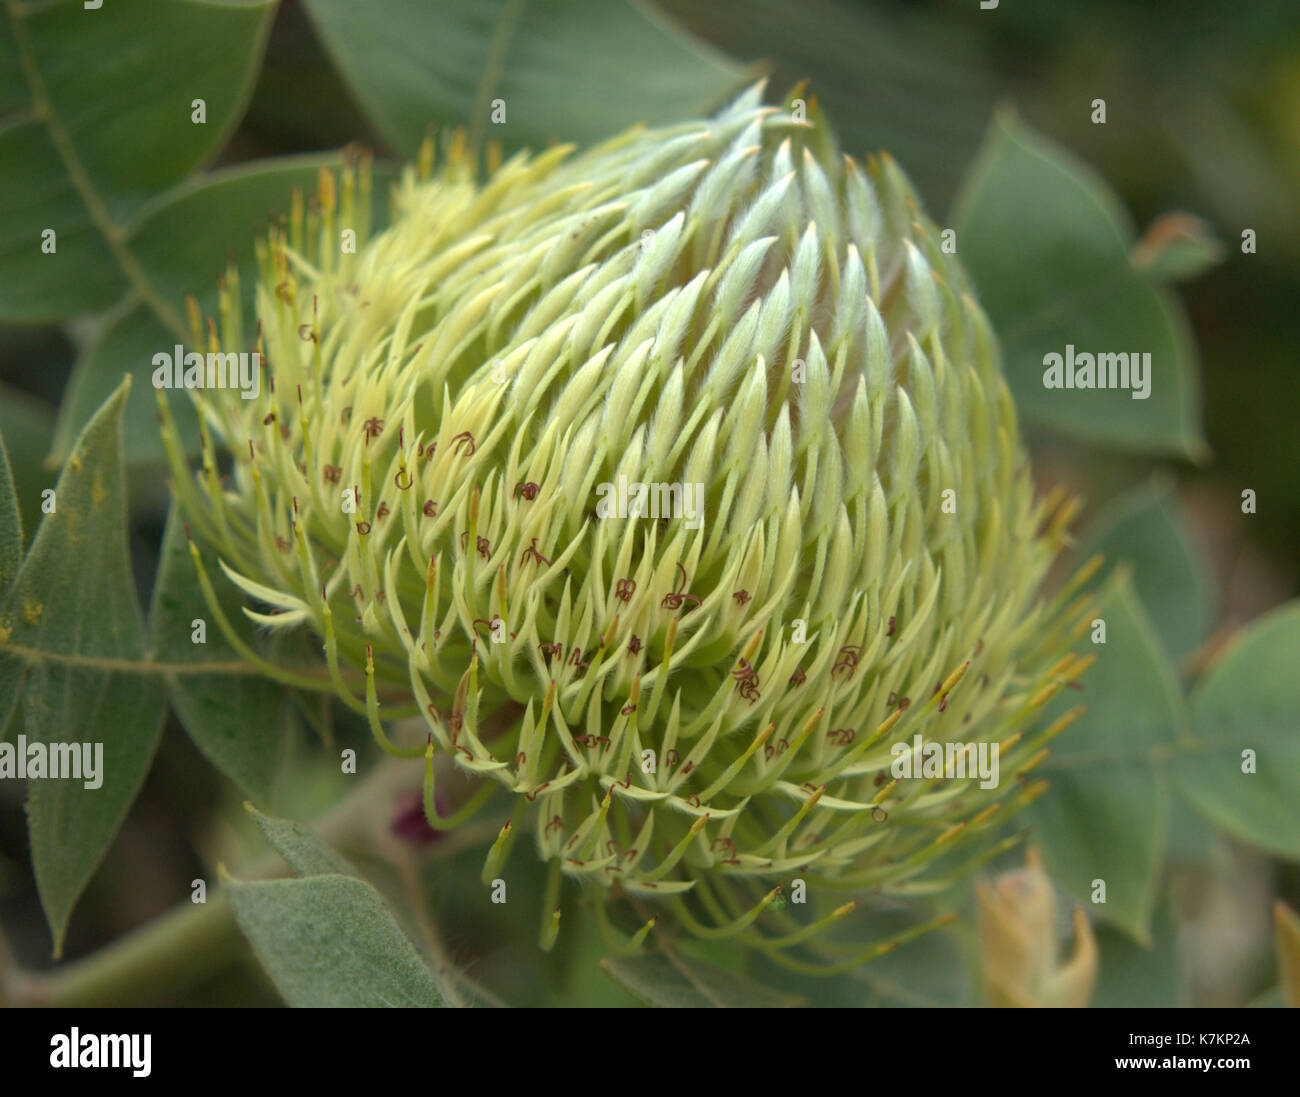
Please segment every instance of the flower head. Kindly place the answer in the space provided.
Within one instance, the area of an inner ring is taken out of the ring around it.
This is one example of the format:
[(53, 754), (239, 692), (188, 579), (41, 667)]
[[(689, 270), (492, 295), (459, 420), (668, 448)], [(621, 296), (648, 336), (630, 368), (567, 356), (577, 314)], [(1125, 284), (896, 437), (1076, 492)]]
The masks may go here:
[[(361, 216), (367, 173), (325, 176), (317, 208), (295, 213), (262, 250), (256, 345), (268, 377), (255, 401), (225, 391), (197, 394), (206, 425), (236, 458), (229, 486), (219, 484), (210, 443), (198, 479), (188, 473), (168, 425), (179, 499), (225, 574), (253, 603), (247, 614), (272, 629), (309, 629), (320, 638), (334, 686), (392, 752), (379, 686), (398, 690), (427, 730), (426, 805), (437, 830), (451, 823), (433, 805), (434, 753), (483, 781), (463, 815), (499, 797), (514, 804), (484, 872), (495, 875), (516, 835), (527, 830), (554, 877), (581, 880), (601, 901), (615, 894), (664, 905), (701, 934), (735, 933), (771, 949), (806, 939), (802, 922), (768, 908), (796, 876), (817, 896), (838, 889), (922, 890), (945, 879), (1016, 809), (1042, 789), (1025, 778), (1058, 726), (1033, 730), (1046, 697), (1078, 672), (1064, 600), (1035, 601), (1068, 515), (1059, 498), (1036, 504), (990, 325), (896, 164), (886, 156), (861, 165), (840, 153), (819, 117), (762, 106), (755, 87), (714, 119), (632, 131), (576, 157), (565, 147), (509, 160), (479, 184), (458, 141), (435, 174), (431, 146), (395, 189), (392, 226), (369, 240)], [(917, 734), (934, 743), (999, 747), (1001, 784), (895, 775)], [(246, 350), (232, 314), (221, 346)], [(355, 254), (337, 244), (345, 228), (359, 234)]]

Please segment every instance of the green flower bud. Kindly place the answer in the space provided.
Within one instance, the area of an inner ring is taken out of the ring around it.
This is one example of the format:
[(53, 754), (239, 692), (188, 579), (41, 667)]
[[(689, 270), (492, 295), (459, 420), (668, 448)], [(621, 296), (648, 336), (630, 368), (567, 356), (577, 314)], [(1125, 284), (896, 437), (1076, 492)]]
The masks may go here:
[[(233, 582), (249, 599), (248, 616), (270, 630), (309, 629), (321, 642), (332, 685), (390, 752), (424, 757), (429, 822), (441, 830), (489, 802), (514, 801), (509, 825), (487, 856), (494, 874), (524, 831), (553, 872), (543, 941), (554, 940), (562, 878), (583, 882), (604, 922), (611, 897), (664, 907), (700, 935), (733, 935), (778, 954), (849, 911), (844, 890), (927, 894), (999, 847), (986, 840), (1044, 785), (1026, 779), (1065, 720), (1036, 731), (1041, 705), (1084, 667), (1069, 651), (1081, 606), (1035, 600), (1070, 513), (1059, 497), (1036, 503), (994, 336), (960, 268), (889, 157), (859, 165), (839, 152), (823, 122), (761, 105), (757, 86), (712, 120), (627, 133), (576, 157), (565, 147), (504, 162), (480, 185), (459, 139), (434, 174), (431, 145), (395, 188), (392, 227), (366, 239), (367, 166), (324, 177), (319, 200), (260, 249), (256, 345), (266, 376), (255, 400), (230, 390), (194, 393), (206, 425), (203, 473), (191, 476), (167, 425), (179, 501), (206, 548), (193, 550), (205, 582)], [(915, 736), (963, 758), (997, 747), (998, 783), (924, 774)], [(482, 791), (447, 820), (432, 795), (436, 754), (480, 780)], [(772, 904), (796, 876), (831, 912), (815, 922)], [(422, 719), (430, 746), (395, 746), (384, 723), (406, 713)], [(212, 349), (247, 350), (233, 303)], [(228, 483), (216, 476), (215, 439), (235, 456)], [(896, 762), (915, 754), (920, 777), (897, 777)], [(342, 229), (358, 232), (356, 254), (338, 248)]]

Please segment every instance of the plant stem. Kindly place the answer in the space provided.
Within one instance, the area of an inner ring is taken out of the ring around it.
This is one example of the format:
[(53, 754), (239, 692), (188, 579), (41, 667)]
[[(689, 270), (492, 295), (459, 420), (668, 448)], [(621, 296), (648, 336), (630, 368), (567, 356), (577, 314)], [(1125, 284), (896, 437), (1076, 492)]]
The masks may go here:
[(81, 960), (41, 973), (15, 972), (9, 977), (6, 997), (11, 1005), (92, 1007), (125, 1003), (158, 996), (159, 992), (183, 987), (218, 971), (243, 944), (225, 894), (218, 894), (205, 904), (188, 903), (178, 907)]

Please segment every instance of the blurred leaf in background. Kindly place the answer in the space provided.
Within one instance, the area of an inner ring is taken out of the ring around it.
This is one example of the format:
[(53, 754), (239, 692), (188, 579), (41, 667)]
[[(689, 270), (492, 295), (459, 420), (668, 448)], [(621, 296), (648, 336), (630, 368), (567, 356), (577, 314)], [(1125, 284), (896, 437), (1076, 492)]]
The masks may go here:
[[(1177, 735), (1187, 720), (1180, 685), (1126, 573), (1115, 576), (1100, 595), (1095, 620), (1104, 623), (1105, 643), (1092, 643), (1098, 662), (1080, 680), (1087, 706), (1077, 722), (1053, 742), (1051, 755), (1040, 769), (1053, 787), (1026, 812), (1050, 873), (1074, 900), (1088, 904), (1094, 917), (1117, 926), (1142, 945), (1151, 943), (1151, 920), (1162, 878), (1169, 813), (1167, 779), (1156, 763), (1157, 751)], [(1058, 714), (1080, 702), (1066, 692), (1055, 704)], [(1101, 636), (1094, 622), (1090, 635)]]
[(1177, 660), (1197, 648), (1208, 634), (1212, 616), (1208, 578), (1177, 509), (1169, 483), (1145, 484), (1116, 498), (1096, 514), (1082, 536), (1083, 547), (1077, 554), (1082, 561), (1101, 553), (1105, 560), (1099, 580), (1119, 566), (1132, 570), (1134, 588), (1168, 654)]
[(1300, 602), (1293, 602), (1262, 617), (1241, 632), (1192, 692), (1189, 749), (1178, 752), (1171, 768), (1180, 793), (1209, 821), (1248, 843), (1294, 861), (1300, 861), (1300, 675), (1296, 675), (1300, 640)]
[[(218, 315), (218, 285), (231, 263), (238, 270), (238, 286), (247, 316), (255, 283), (254, 244), (275, 214), (287, 214), (294, 188), (311, 194), (323, 169), (340, 170), (343, 156), (314, 154), (259, 162), (210, 173), (171, 190), (143, 211), (123, 244), (149, 285), (161, 288), (147, 297), (133, 292), (104, 319), (78, 361), (59, 411), (51, 459), (61, 461), (76, 430), (127, 372), (137, 378), (127, 410), (127, 461), (162, 464), (165, 460), (150, 377), (155, 353), (194, 342), (183, 316), (186, 296), (193, 295), (203, 316)], [(198, 452), (198, 423), (189, 399), (181, 392), (168, 393), (187, 451)], [(375, 214), (383, 209), (386, 174), (380, 172)]]
[[(1206, 459), (1207, 453), (1200, 427), (1199, 365), (1183, 308), (1150, 270), (1138, 270), (1129, 259), (1137, 237), (1130, 218), (1108, 186), (1095, 172), (1005, 111), (1000, 113), (957, 201), (953, 216), (959, 253), (999, 334), (1007, 379), (1023, 415), (1092, 443)], [(1113, 379), (1131, 387), (1048, 388), (1045, 371), (1048, 354), (1067, 355), (1067, 346), (1092, 356), (1102, 352), (1124, 353), (1134, 369), (1139, 358), (1150, 355), (1145, 397), (1133, 377)]]
[[(0, 204), (10, 213), (0, 231), (0, 320), (31, 322), (59, 319), (111, 305), (129, 286), (147, 294), (146, 276), (134, 267), (124, 238), (142, 207), (157, 193), (182, 180), (216, 154), (238, 123), (255, 80), (275, 4), (270, 0), (239, 4), (214, 4), (193, 0), (119, 0), (94, 18), (78, 4), (7, 5), (0, 26), (0, 53), (14, 64), (0, 68)], [(57, 230), (56, 260), (44, 251), (30, 232), (34, 224)]]
[(330, 54), (359, 101), (392, 148), (406, 159), (414, 159), (431, 125), (467, 125), (472, 148), (481, 148), (484, 137), (499, 139), (508, 152), (527, 146), (539, 150), (558, 140), (590, 144), (634, 124), (669, 124), (710, 112), (746, 81), (746, 72), (723, 54), (689, 37), (642, 0), (427, 0), (417, 5), (398, 0), (305, 0), (306, 9)]

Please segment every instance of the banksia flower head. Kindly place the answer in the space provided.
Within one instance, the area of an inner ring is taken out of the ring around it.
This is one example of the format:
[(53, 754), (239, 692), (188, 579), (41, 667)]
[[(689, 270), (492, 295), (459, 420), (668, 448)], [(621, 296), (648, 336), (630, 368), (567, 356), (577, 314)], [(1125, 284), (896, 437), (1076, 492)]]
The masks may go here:
[[(765, 108), (757, 86), (712, 120), (627, 133), (579, 156), (564, 147), (506, 161), (481, 184), (458, 137), (435, 173), (432, 144), (395, 187), (391, 228), (366, 239), (366, 164), (323, 179), (320, 197), (261, 248), (256, 337), (247, 343), (233, 302), (211, 349), (260, 352), (265, 379), (255, 400), (232, 391), (195, 393), (205, 425), (204, 471), (189, 473), (169, 419), (165, 424), (180, 503), (204, 546), (192, 548), (205, 585), (235, 583), (253, 620), (273, 630), (309, 629), (322, 645), (330, 682), (390, 752), (425, 757), (425, 810), (440, 831), (493, 802), (511, 802), (509, 822), (487, 855), (485, 879), (495, 878), (522, 832), (552, 869), (542, 942), (554, 940), (566, 877), (585, 886), (605, 927), (638, 909), (632, 948), (661, 910), (704, 936), (733, 935), (777, 954), (849, 911), (853, 888), (925, 894), (990, 852), (995, 828), (1043, 788), (1026, 777), (1064, 722), (1038, 729), (1041, 705), (1083, 667), (1068, 651), (1080, 607), (1034, 598), (1070, 514), (1060, 498), (1036, 504), (990, 325), (894, 161), (846, 158), (814, 110)], [(1000, 747), (999, 783), (894, 774), (894, 761), (919, 752), (918, 734), (931, 743)], [(434, 798), (435, 769), (451, 764), (480, 781), (480, 791), (445, 817)], [(398, 747), (384, 724), (406, 714), (422, 720), (429, 746)], [(829, 913), (815, 921), (779, 901), (796, 877)], [(234, 456), (228, 484), (216, 475), (216, 439)], [(355, 254), (338, 246), (347, 229), (358, 233)]]

